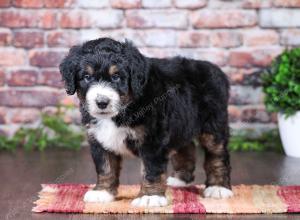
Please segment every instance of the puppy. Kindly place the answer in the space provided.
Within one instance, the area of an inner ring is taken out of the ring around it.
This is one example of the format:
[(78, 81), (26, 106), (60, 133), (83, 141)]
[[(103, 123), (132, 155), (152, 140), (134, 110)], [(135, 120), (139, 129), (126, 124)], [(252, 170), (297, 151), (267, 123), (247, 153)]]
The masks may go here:
[[(85, 202), (100, 202), (104, 203), (113, 201), (117, 193), (122, 158), (131, 155), (141, 158), (142, 164), (142, 180), (140, 192), (132, 202), (133, 206), (165, 206), (168, 202), (165, 196), (166, 185), (183, 187), (190, 183), (194, 180), (195, 161), (195, 147), (192, 140), (196, 137), (204, 149), (205, 155), (206, 187), (203, 193), (204, 197), (225, 198), (232, 196), (230, 181), (230, 164), (227, 146), (229, 136), (227, 107), (229, 94), (229, 84), (225, 75), (217, 66), (205, 61), (200, 61), (178, 57), (167, 59), (158, 59), (145, 57), (129, 42), (122, 43), (108, 38), (102, 38), (72, 47), (60, 65), (60, 71), (68, 94), (73, 95), (76, 91), (80, 102), (80, 109), (82, 116), (82, 123), (86, 126), (88, 139), (97, 174), (97, 182), (95, 188), (84, 195)], [(173, 174), (166, 179), (167, 166), (169, 158), (173, 166)]]

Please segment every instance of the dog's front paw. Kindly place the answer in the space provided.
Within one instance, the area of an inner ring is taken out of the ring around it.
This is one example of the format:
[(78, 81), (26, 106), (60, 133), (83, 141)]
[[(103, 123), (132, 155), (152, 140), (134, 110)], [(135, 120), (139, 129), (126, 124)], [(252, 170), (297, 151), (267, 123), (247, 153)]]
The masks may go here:
[(114, 195), (105, 190), (90, 190), (92, 191), (87, 191), (84, 196), (84, 201), (87, 202), (95, 202), (106, 203), (110, 202), (114, 200)]
[(233, 192), (229, 189), (221, 186), (210, 186), (206, 188), (203, 193), (205, 198), (214, 198), (218, 199), (225, 198), (229, 198), (233, 196)]
[(168, 202), (165, 196), (151, 195), (145, 195), (141, 197), (139, 197), (135, 199), (131, 202), (131, 205), (141, 207), (156, 207), (165, 206), (169, 203)]

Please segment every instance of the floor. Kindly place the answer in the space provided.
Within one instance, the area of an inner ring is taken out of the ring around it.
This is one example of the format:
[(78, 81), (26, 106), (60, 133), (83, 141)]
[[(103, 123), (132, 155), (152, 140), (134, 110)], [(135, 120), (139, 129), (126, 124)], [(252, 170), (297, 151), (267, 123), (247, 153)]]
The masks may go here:
[[(20, 219), (24, 220), (31, 219), (53, 219), (57, 220), (64, 219), (75, 219), (86, 220), (84, 219), (110, 220), (127, 219), (125, 220), (136, 219), (146, 220), (153, 219), (164, 219), (168, 220), (175, 219), (181, 220), (196, 219), (266, 219), (300, 219), (300, 215), (218, 215), (130, 215), (97, 215), (75, 214), (51, 214), (43, 213), (37, 214), (31, 212), (32, 202), (37, 199), (36, 195), (40, 188), (40, 183), (61, 183), (65, 182), (86, 183), (94, 183), (95, 179), (95, 172), (87, 147), (78, 151), (71, 151), (56, 149), (51, 149), (44, 152), (31, 152), (17, 151), (16, 153), (0, 152), (0, 219), (11, 219), (15, 220)], [(291, 158), (275, 153), (249, 153), (231, 153), (233, 171), (232, 172), (232, 184), (276, 184), (285, 185), (300, 184), (300, 159)], [(140, 182), (139, 160), (131, 159), (133, 160), (125, 160), (121, 177), (121, 184), (135, 184)], [(201, 152), (199, 152), (198, 166), (199, 168), (196, 173), (196, 183), (203, 183), (204, 179), (204, 173), (202, 168), (203, 158)]]

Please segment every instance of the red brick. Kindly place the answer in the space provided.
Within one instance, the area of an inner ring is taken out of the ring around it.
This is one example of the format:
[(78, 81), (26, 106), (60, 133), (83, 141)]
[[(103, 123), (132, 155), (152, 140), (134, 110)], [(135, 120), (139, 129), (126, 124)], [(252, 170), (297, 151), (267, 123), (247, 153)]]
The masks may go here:
[(155, 27), (162, 28), (167, 28), (186, 29), (188, 25), (187, 14), (186, 12), (182, 11), (157, 10), (129, 10), (131, 11), (126, 11), (126, 22), (128, 27), (135, 28), (151, 28)]
[(178, 46), (181, 47), (191, 47), (189, 48), (198, 47), (209, 47), (210, 44), (209, 39), (209, 33), (207, 32), (200, 32), (194, 31), (190, 31), (188, 32), (180, 32), (178, 38)]
[(196, 59), (206, 60), (216, 64), (220, 66), (223, 66), (227, 64), (227, 55), (226, 51), (215, 49), (208, 50), (206, 49), (200, 50), (196, 50), (198, 51), (192, 50), (191, 52), (195, 55), (191, 57), (193, 57)]
[(300, 44), (300, 30), (298, 29), (286, 29), (288, 30), (283, 30), (281, 34), (281, 38), (280, 43), (284, 45), (299, 46)]
[(223, 71), (229, 76), (229, 79), (232, 85), (236, 84), (245, 85), (249, 85), (248, 79), (252, 76), (252, 74), (259, 70), (260, 69), (254, 68), (230, 68)]
[(60, 93), (56, 91), (52, 90), (22, 90), (8, 89), (6, 90), (0, 90), (0, 105), (10, 107), (37, 107), (52, 106), (56, 106), (59, 102), (60, 97)]
[(77, 107), (79, 106), (79, 102), (77, 97), (75, 96), (70, 96), (65, 94), (61, 99), (60, 101), (60, 105), (65, 106), (70, 106)]
[(40, 117), (40, 112), (38, 109), (32, 108), (21, 108), (16, 109), (11, 109), (10, 112), (11, 116), (10, 117), (10, 122), (13, 123), (24, 123), (24, 124), (28, 123), (32, 123), (38, 121)]
[(10, 30), (1, 30), (0, 28), (0, 46), (7, 46), (11, 44), (12, 38), (12, 34)]
[(5, 79), (6, 75), (4, 71), (0, 70), (0, 86), (3, 86), (5, 83)]
[(18, 49), (2, 49), (0, 55), (0, 66), (13, 66), (24, 65), (26, 62), (26, 54), (24, 50)]
[(272, 30), (251, 30), (247, 31), (244, 31), (243, 33), (244, 45), (249, 46), (258, 46), (271, 45), (278, 44), (279, 38), (279, 37), (276, 31)]
[(264, 48), (266, 47), (259, 49), (254, 49), (253, 52), (253, 65), (256, 66), (261, 67), (265, 67), (269, 66), (276, 57), (281, 53), (282, 53), (283, 49), (283, 48), (276, 47), (274, 48)]
[(228, 108), (229, 118), (229, 122), (235, 122), (239, 121), (241, 116), (241, 112), (240, 108), (236, 107), (238, 106), (229, 105)]
[(237, 51), (232, 51), (230, 52), (229, 61), (230, 66), (241, 67), (251, 67), (253, 63), (253, 57), (251, 52), (250, 51), (246, 51), (241, 50)]
[(243, 8), (253, 9), (264, 8), (269, 8), (273, 5), (272, 4), (271, 0), (245, 0), (243, 3)]
[(61, 73), (60, 75), (59, 71), (49, 70), (44, 70), (39, 76), (38, 83), (42, 85), (45, 85), (53, 87), (62, 88), (64, 87), (62, 80)]
[(262, 123), (266, 123), (271, 122), (271, 115), (267, 113), (264, 107), (260, 107), (250, 106), (251, 107), (247, 107), (243, 108), (241, 115), (241, 119), (243, 122), (252, 123), (258, 122)]
[(42, 47), (44, 43), (44, 37), (43, 32), (35, 31), (25, 31), (27, 32), (21, 31), (16, 31), (14, 37), (14, 46), (19, 47), (27, 48)]
[(34, 66), (43, 67), (58, 67), (58, 66), (60, 62), (66, 54), (66, 52), (62, 51), (38, 51), (32, 50), (34, 51), (30, 51), (29, 54), (30, 64)]
[(39, 8), (43, 7), (43, 1), (39, 0), (14, 0), (13, 3), (13, 5), (17, 7), (28, 8)]
[(46, 28), (44, 29), (52, 28), (56, 27), (56, 14), (55, 12), (47, 11), (37, 11), (19, 10), (17, 11), (2, 11), (0, 14), (0, 25), (4, 27), (17, 28), (23, 28), (27, 27), (34, 28)]
[(282, 49), (280, 48), (273, 48), (269, 49), (268, 48), (264, 49), (251, 49), (249, 50), (245, 49), (241, 49), (233, 51), (230, 52), (229, 60), (229, 64), (230, 66), (239, 67), (243, 67), (247, 68), (255, 66), (261, 67), (265, 67), (271, 64), (272, 60), (278, 55), (281, 53)]
[(251, 86), (246, 86), (234, 85), (230, 87), (232, 88), (231, 89), (229, 103), (232, 104), (236, 105), (251, 104), (262, 104), (263, 102), (263, 93), (261, 89), (262, 88), (254, 88)]
[(48, 8), (67, 8), (73, 6), (73, 5), (75, 1), (76, 0), (44, 0), (45, 7)]
[(46, 12), (41, 14), (40, 16), (40, 20), (38, 24), (38, 27), (48, 29), (56, 28), (57, 26), (57, 21), (56, 14), (55, 12), (47, 11)]
[(241, 37), (241, 36), (239, 33), (230, 31), (218, 31), (211, 34), (211, 44), (216, 47), (220, 47), (227, 48), (236, 47), (240, 46), (242, 42)]
[(116, 28), (120, 27), (123, 19), (123, 14), (121, 10), (91, 10), (85, 11), (81, 10), (77, 10), (77, 11), (66, 12), (61, 15), (60, 24), (61, 27), (66, 28), (85, 28), (90, 27), (111, 28)]
[(207, 2), (206, 0), (175, 0), (175, 2), (174, 3), (177, 8), (183, 8), (192, 9), (196, 9), (201, 8), (206, 6)]
[(78, 43), (79, 41), (80, 35), (81, 34), (75, 31), (69, 31), (63, 30), (65, 31), (55, 31), (48, 33), (47, 38), (47, 43), (49, 47), (61, 47), (63, 46), (70, 47)]
[(8, 27), (16, 28), (19, 27), (33, 27), (37, 26), (37, 20), (35, 19), (33, 14), (29, 13), (22, 13), (19, 11), (2, 11), (0, 14), (0, 22), (1, 26)]
[(141, 0), (111, 0), (111, 6), (114, 8), (127, 9), (140, 8), (141, 6)]
[(37, 80), (38, 74), (36, 71), (32, 70), (17, 70), (19, 71), (15, 71), (11, 72), (9, 79), (7, 81), (8, 85), (13, 86), (33, 86), (37, 84)]
[(0, 3), (0, 8), (10, 7), (11, 3), (11, 0), (1, 0)]
[(88, 14), (88, 13), (80, 11), (75, 11), (71, 12), (66, 12), (61, 15), (60, 24), (61, 27), (66, 28), (82, 28), (89, 27), (93, 25)]
[[(6, 121), (7, 109), (6, 108), (0, 107), (0, 124), (5, 124), (8, 122)], [(1, 136), (1, 132), (0, 134)]]
[(245, 27), (254, 26), (257, 22), (257, 16), (255, 11), (243, 10), (239, 10), (230, 9), (226, 10), (201, 10), (193, 12), (190, 17), (193, 27), (198, 28), (230, 28)]
[(274, 0), (273, 3), (274, 6), (279, 7), (300, 7), (300, 0)]
[(244, 77), (243, 73), (230, 74), (226, 72), (228, 74), (230, 82), (232, 85), (238, 84), (242, 84)]

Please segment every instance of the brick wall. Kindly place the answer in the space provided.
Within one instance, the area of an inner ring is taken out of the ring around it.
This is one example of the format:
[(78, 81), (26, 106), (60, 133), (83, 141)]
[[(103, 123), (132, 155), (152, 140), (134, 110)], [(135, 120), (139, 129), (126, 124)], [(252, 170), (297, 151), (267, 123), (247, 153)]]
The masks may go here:
[[(57, 66), (71, 45), (98, 37), (109, 36), (120, 40), (127, 38), (133, 41), (145, 55), (161, 57), (177, 55), (209, 60), (220, 65), (230, 78), (232, 85), (230, 104), (230, 118), (233, 128), (252, 128), (267, 129), (275, 126), (276, 117), (265, 112), (262, 101), (263, 97), (260, 87), (252, 87), (257, 78), (254, 72), (270, 64), (271, 60), (285, 48), (300, 45), (300, 0), (159, 0), (24, 0), (0, 0), (0, 133), (9, 133), (15, 130), (19, 125), (37, 123), (41, 111), (51, 111), (59, 103), (77, 102), (75, 98), (65, 96)], [(77, 120), (78, 112), (68, 118)]]

